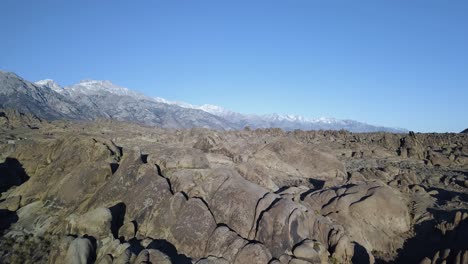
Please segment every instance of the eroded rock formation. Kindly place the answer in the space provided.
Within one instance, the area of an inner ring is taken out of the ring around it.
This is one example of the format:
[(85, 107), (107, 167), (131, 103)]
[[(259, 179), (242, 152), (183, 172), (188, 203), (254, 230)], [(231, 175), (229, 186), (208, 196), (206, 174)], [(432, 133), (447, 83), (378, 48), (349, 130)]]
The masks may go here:
[[(461, 134), (415, 134), (401, 135), (385, 133), (355, 134), (342, 131), (288, 132), (273, 129), (220, 132), (198, 129), (180, 131), (151, 128), (116, 122), (72, 123), (61, 121), (50, 123), (32, 117), (15, 119), (16, 113), (5, 112), (2, 121), (19, 120), (3, 126), (0, 134), (1, 190), (0, 210), (1, 220), (0, 256), (3, 262), (68, 263), (366, 263), (393, 261), (401, 263), (465, 263), (467, 259), (468, 157), (468, 136)], [(23, 124), (38, 123), (33, 127)]]

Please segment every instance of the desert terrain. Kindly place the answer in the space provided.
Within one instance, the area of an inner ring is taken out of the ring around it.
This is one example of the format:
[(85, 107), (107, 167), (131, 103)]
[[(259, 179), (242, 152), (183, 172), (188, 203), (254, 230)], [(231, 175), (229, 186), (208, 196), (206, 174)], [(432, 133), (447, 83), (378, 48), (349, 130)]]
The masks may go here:
[(12, 110), (1, 110), (0, 115), (0, 258), (2, 263), (268, 263), (468, 263), (468, 134), (374, 133), (352, 133), (344, 131), (284, 131), (280, 129), (249, 129), (230, 131), (220, 131), (205, 129), (165, 129), (107, 120), (86, 121), (48, 121)]

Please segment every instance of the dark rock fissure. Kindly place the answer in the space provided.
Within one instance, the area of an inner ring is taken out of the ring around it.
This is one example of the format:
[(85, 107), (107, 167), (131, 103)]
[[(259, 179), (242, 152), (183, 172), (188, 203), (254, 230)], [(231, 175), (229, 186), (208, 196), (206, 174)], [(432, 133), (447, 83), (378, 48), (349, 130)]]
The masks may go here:
[(16, 158), (7, 157), (3, 163), (0, 163), (0, 193), (4, 192), (14, 186), (19, 186), (25, 182), (29, 180), (29, 177), (22, 165)]
[(118, 232), (120, 228), (124, 223), (125, 216), (126, 212), (126, 204), (121, 202), (109, 208), (110, 211), (112, 216), (111, 229), (113, 235), (117, 240), (118, 236)]
[(271, 209), (275, 204), (279, 202), (282, 198), (276, 198), (267, 208), (260, 213), (258, 218), (256, 222), (255, 229), (255, 236), (256, 238), (260, 222), (262, 219), (263, 215)]

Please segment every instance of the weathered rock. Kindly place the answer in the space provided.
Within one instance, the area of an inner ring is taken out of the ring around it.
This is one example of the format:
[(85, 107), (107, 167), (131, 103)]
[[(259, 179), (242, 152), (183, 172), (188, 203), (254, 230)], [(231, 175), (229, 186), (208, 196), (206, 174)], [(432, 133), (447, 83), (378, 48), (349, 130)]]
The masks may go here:
[(218, 188), (209, 191), (209, 195), (207, 201), (216, 220), (221, 223), (225, 223), (242, 237), (248, 237), (250, 231), (255, 219), (255, 212), (257, 203), (267, 192), (267, 190), (244, 179), (234, 171), (224, 170), (217, 170), (213, 172), (212, 177), (216, 176), (224, 181), (216, 183)]
[(389, 251), (403, 242), (397, 238), (410, 229), (410, 218), (408, 209), (400, 194), (387, 186), (374, 182), (361, 183), (361, 184), (346, 186), (336, 189), (325, 190), (321, 192), (314, 193), (306, 197), (304, 201), (309, 204), (311, 208), (320, 208), (317, 203), (323, 204), (321, 211), (321, 215), (326, 215), (340, 223), (344, 226), (352, 239), (358, 242), (369, 250)]
[(86, 238), (77, 238), (71, 242), (67, 251), (65, 259), (63, 263), (78, 264), (82, 264), (93, 263), (95, 256), (95, 249), (90, 240)]
[(127, 264), (131, 263), (132, 257), (135, 257), (131, 255), (133, 254), (132, 253), (131, 251), (128, 247), (127, 249), (123, 251), (120, 255), (117, 255), (113, 261), (113, 263), (118, 264)]
[(5, 201), (0, 202), (0, 210), (3, 210), (16, 211), (19, 209), (20, 205), (21, 196), (12, 196), (14, 197), (9, 197), (4, 200)]
[(236, 166), (237, 172), (245, 179), (249, 181), (265, 188), (271, 191), (277, 191), (279, 188), (277, 184), (273, 180), (270, 176), (267, 170), (264, 169), (264, 166), (260, 166), (259, 164), (249, 162), (245, 162)]
[(99, 259), (96, 263), (101, 264), (111, 264), (113, 263), (113, 259), (112, 255), (107, 254), (105, 255)]
[(197, 264), (229, 264), (230, 262), (222, 258), (212, 257), (214, 256), (209, 256), (209, 257), (201, 259), (200, 260), (195, 263)]
[(162, 252), (158, 250), (154, 249), (148, 249), (148, 258), (150, 263), (172, 264), (170, 257)]
[(146, 237), (156, 237), (166, 239), (176, 246), (179, 251), (187, 255), (195, 257), (203, 257), (209, 237), (216, 228), (216, 224), (211, 213), (203, 201), (198, 198), (187, 199), (182, 193), (176, 193), (174, 196), (166, 200), (162, 205), (155, 209), (143, 224), (140, 230)]
[(219, 141), (219, 137), (216, 135), (206, 135), (208, 136), (203, 136), (198, 139), (197, 141), (193, 146), (193, 148), (202, 150), (204, 153), (208, 152), (212, 149), (217, 145)]
[(67, 255), (68, 248), (69, 248), (71, 243), (75, 240), (75, 237), (71, 236), (64, 236), (58, 241), (53, 246), (49, 255), (49, 263), (62, 263), (64, 262)]
[[(311, 262), (301, 259), (295, 258), (294, 257), (287, 263), (292, 264), (311, 264)], [(316, 262), (319, 263), (321, 262)]]
[(213, 233), (208, 241), (205, 255), (209, 256), (213, 256), (218, 258), (222, 258), (232, 263), (238, 253), (248, 242), (248, 241), (239, 236), (239, 235), (225, 226), (219, 226)]
[[(318, 151), (308, 146), (299, 144), (290, 140), (281, 139), (267, 145), (256, 152), (254, 156), (249, 162), (268, 168), (266, 171), (272, 178), (276, 185), (280, 186), (284, 185), (290, 180), (294, 179), (306, 182), (308, 178), (312, 178), (325, 181), (327, 185), (333, 185), (337, 183), (342, 183), (346, 178), (346, 171), (343, 164), (330, 154)], [(285, 179), (283, 175), (287, 175), (289, 179)]]
[(237, 255), (235, 261), (233, 262), (234, 264), (255, 263), (268, 263), (271, 259), (272, 258), (270, 253), (267, 248), (261, 244), (257, 243), (249, 243), (243, 247)]
[[(209, 168), (209, 163), (204, 153), (198, 149), (188, 148), (163, 148), (161, 149), (152, 149), (148, 157), (148, 163), (159, 166), (163, 173), (166, 173), (167, 170), (176, 169), (204, 169)], [(155, 152), (155, 154), (151, 153)]]
[(69, 233), (73, 234), (88, 235), (93, 236), (97, 238), (103, 238), (111, 235), (112, 216), (111, 212), (108, 208), (104, 208), (100, 207), (88, 212), (80, 216), (73, 215), (69, 217), (69, 222), (68, 227)]
[(83, 199), (93, 194), (105, 183), (106, 179), (112, 175), (112, 170), (110, 164), (117, 162), (120, 158), (120, 152), (118, 147), (110, 141), (105, 139), (80, 136), (62, 136), (51, 141), (32, 141), (17, 145), (14, 152), (11, 155), (20, 159), (23, 168), (29, 179), (22, 184), (22, 188), (15, 191), (15, 195), (22, 195), (21, 203), (27, 203), (37, 198), (54, 200), (55, 204), (67, 206), (71, 208), (82, 202)]
[(118, 239), (114, 239), (114, 237), (113, 236), (109, 236), (105, 238), (98, 241), (97, 240), (98, 248), (99, 248), (97, 258), (98, 260), (102, 258), (106, 257), (106, 255), (111, 255), (114, 259), (122, 255), (125, 251), (131, 247), (132, 246), (128, 243), (123, 243)]
[(313, 240), (306, 239), (294, 248), (293, 253), (294, 257), (303, 260), (313, 263), (328, 263), (329, 252), (327, 250), (320, 242), (312, 241)]
[(146, 263), (150, 261), (150, 255), (149, 250), (145, 249), (139, 253), (134, 262), (134, 264), (139, 264)]
[(430, 259), (426, 257), (427, 258), (425, 258), (419, 263), (422, 264), (431, 264), (432, 263), (431, 259)]
[[(74, 238), (58, 239), (66, 234), (89, 235), (89, 241), (96, 246), (96, 263), (198, 262), (203, 263), (308, 263), (329, 261), (333, 263), (374, 262), (374, 255), (381, 262), (414, 263), (422, 260), (426, 251), (417, 251), (413, 248), (417, 242), (439, 262), (464, 261), (465, 246), (466, 196), (468, 137), (456, 134), (412, 134), (406, 135), (382, 133), (357, 134), (327, 131), (308, 132), (300, 131), (285, 132), (280, 130), (210, 131), (199, 129), (187, 131), (167, 131), (112, 121), (75, 124), (67, 122), (49, 124), (51, 129), (38, 131), (22, 128), (14, 131), (0, 126), (0, 164), (5, 164), (6, 158), (16, 159), (18, 171), (21, 167), (29, 178), (3, 193), (0, 205), (12, 215), (0, 241), (0, 259), (8, 263), (11, 251), (27, 260), (35, 258), (37, 251), (26, 248), (50, 248), (50, 261), (64, 260)], [(448, 223), (447, 214), (455, 216)], [(402, 245), (403, 239), (410, 239), (407, 244)], [(155, 260), (150, 261), (150, 250)], [(411, 223), (414, 233), (408, 231)], [(34, 246), (43, 240), (43, 246)], [(414, 252), (413, 258), (404, 258)], [(438, 228), (431, 229), (434, 222)], [(14, 206), (6, 207), (12, 201)]]
[[(337, 247), (339, 240), (338, 236), (331, 236), (333, 230), (342, 235), (342, 231), (338, 230), (328, 219), (320, 215), (313, 214), (305, 207), (288, 199), (278, 199), (266, 210), (262, 212), (261, 217), (257, 223), (257, 230), (255, 239), (263, 243), (270, 251), (273, 257), (278, 257), (282, 255), (288, 250), (292, 250), (293, 246), (306, 239), (314, 239), (326, 245), (333, 248)], [(342, 258), (348, 257), (344, 254), (338, 257)], [(344, 239), (341, 243), (348, 243)]]
[(126, 241), (127, 241), (135, 237), (136, 233), (136, 227), (135, 222), (131, 221), (132, 222), (128, 222), (121, 226), (118, 232), (118, 236), (119, 238), (121, 237)]

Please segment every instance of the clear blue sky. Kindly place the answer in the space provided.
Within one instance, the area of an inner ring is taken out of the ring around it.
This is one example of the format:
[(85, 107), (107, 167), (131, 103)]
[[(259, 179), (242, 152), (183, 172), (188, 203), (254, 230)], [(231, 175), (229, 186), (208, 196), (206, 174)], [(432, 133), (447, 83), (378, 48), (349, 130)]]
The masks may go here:
[(198, 104), (211, 103), (244, 113), (287, 113), (315, 117), (323, 116), (358, 120), (374, 124), (402, 127), (417, 131), (459, 132), (468, 126), (468, 1), (417, 0), (413, 1), (322, 1), (306, 0), (230, 1), (178, 0), (156, 1), (123, 1), (95, 0), (91, 1), (1, 0), (0, 5), (0, 68), (14, 72), (32, 81), (50, 77), (65, 86), (83, 79), (108, 79), (115, 83), (151, 95)]

